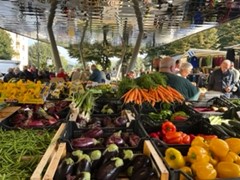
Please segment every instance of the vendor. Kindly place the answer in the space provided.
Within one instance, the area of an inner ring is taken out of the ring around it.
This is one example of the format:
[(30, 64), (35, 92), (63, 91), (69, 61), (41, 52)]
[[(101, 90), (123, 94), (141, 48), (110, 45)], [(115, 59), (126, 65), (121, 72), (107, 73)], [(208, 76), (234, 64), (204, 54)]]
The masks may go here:
[(167, 84), (178, 91), (179, 92), (184, 96), (186, 100), (198, 100), (200, 93), (199, 89), (191, 83), (188, 79), (182, 77), (175, 74), (175, 60), (171, 57), (167, 56), (160, 61), (160, 72), (161, 72), (167, 76)]
[(216, 91), (224, 93), (227, 97), (230, 97), (231, 95), (232, 90), (234, 87), (236, 83), (235, 84), (234, 74), (230, 69), (231, 65), (231, 61), (229, 60), (225, 60), (220, 64), (220, 68), (215, 69), (211, 75), (210, 74), (208, 85), (208, 90)]

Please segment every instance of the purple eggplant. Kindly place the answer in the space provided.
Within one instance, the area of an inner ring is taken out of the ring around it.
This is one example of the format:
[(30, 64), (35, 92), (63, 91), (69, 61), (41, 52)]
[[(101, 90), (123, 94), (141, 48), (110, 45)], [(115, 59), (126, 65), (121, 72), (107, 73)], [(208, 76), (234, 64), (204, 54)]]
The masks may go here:
[(89, 130), (82, 135), (85, 137), (94, 138), (98, 138), (102, 136), (103, 132), (102, 128), (100, 127), (96, 127), (94, 128)]
[(128, 121), (128, 119), (124, 116), (120, 116), (116, 118), (113, 120), (113, 122), (117, 128), (118, 127), (126, 126), (126, 125)]
[(138, 146), (139, 143), (141, 139), (138, 135), (134, 134), (130, 134), (129, 137), (129, 141), (128, 139), (129, 144), (131, 147), (135, 147)]
[(85, 148), (94, 147), (97, 143), (98, 145), (98, 142), (95, 138), (83, 137), (79, 137), (81, 138), (77, 138), (73, 139), (71, 143), (74, 148)]
[(121, 136), (121, 131), (117, 131), (119, 132), (116, 132), (111, 135), (107, 138), (106, 143), (107, 145), (111, 144), (115, 144), (119, 146), (124, 146), (125, 144), (125, 143)]
[(101, 121), (99, 120), (98, 120), (97, 121), (89, 123), (88, 125), (87, 123), (87, 127), (93, 129), (91, 128), (100, 127), (103, 125), (101, 125)]
[(73, 180), (91, 180), (91, 173), (89, 172), (82, 172), (76, 176)]
[(71, 158), (67, 158), (62, 161), (61, 162), (58, 167), (56, 171), (54, 176), (54, 180), (66, 180), (67, 175), (71, 175), (73, 172), (74, 162)]
[(129, 167), (133, 159), (134, 155), (133, 151), (129, 149), (121, 151), (119, 157), (124, 161), (124, 165), (122, 169), (125, 170)]
[(119, 152), (119, 147), (115, 144), (110, 144), (104, 151), (101, 158), (101, 164), (103, 164), (110, 160), (111, 158), (116, 157), (118, 156)]
[(75, 165), (76, 166), (76, 170), (75, 174), (78, 175), (82, 172), (90, 172), (91, 170), (91, 163), (92, 165), (91, 160), (89, 156), (90, 155), (84, 154), (83, 154), (80, 159)]
[(91, 172), (94, 172), (97, 166), (98, 168), (101, 162), (102, 152), (99, 150), (95, 150), (91, 152), (90, 151), (90, 156), (92, 164), (91, 168)]
[(112, 120), (109, 116), (105, 116), (102, 121), (104, 127), (115, 127), (115, 126), (112, 121)]
[(132, 170), (132, 174), (133, 174), (139, 170), (139, 169), (143, 167), (147, 167), (151, 165), (151, 160), (149, 156), (142, 154), (138, 154), (140, 155), (137, 155), (133, 158), (132, 163), (133, 168)]
[(124, 164), (122, 159), (118, 157), (114, 157), (116, 158), (113, 158), (109, 161), (101, 165), (97, 172), (96, 176), (96, 180), (115, 180), (121, 171), (121, 168)]
[(141, 168), (137, 170), (137, 171), (133, 173), (130, 179), (131, 180), (137, 180), (135, 179), (140, 180), (147, 180), (154, 177), (155, 179), (156, 175), (156, 171), (151, 167), (141, 167)]

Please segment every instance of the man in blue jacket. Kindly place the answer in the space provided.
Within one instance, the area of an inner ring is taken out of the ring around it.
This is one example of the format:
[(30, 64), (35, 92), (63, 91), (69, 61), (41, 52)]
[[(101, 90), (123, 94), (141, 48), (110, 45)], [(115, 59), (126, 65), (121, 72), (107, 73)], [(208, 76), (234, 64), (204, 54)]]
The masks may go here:
[(91, 67), (92, 73), (89, 78), (89, 80), (94, 82), (101, 83), (102, 81), (102, 75), (100, 70), (98, 69), (97, 68), (95, 64), (94, 63)]

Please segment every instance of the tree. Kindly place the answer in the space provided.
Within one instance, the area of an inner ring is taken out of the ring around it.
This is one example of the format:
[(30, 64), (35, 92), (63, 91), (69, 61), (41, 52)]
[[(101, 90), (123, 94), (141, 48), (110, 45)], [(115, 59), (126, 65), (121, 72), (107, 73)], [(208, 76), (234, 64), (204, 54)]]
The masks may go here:
[[(33, 65), (41, 69), (41, 68), (45, 68), (47, 65), (47, 61), (48, 59), (52, 59), (52, 51), (50, 45), (46, 43), (40, 42), (36, 42), (36, 43), (30, 46), (29, 49), (29, 64)], [(39, 65), (38, 63), (39, 61)]]
[(9, 60), (11, 60), (14, 53), (14, 51), (11, 45), (12, 44), (12, 40), (9, 34), (5, 31), (1, 29), (0, 30), (0, 59)]

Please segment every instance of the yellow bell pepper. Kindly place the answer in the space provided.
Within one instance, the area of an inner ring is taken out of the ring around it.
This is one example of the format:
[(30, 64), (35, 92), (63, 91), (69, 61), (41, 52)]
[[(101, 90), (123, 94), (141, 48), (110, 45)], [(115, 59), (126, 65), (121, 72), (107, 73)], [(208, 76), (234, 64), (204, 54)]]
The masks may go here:
[(227, 143), (224, 140), (220, 139), (212, 139), (209, 144), (209, 149), (212, 153), (218, 157), (220, 157), (221, 158), (226, 156), (229, 151), (229, 147)]
[(191, 146), (199, 146), (205, 148), (207, 150), (209, 146), (208, 145), (206, 141), (205, 141), (203, 137), (199, 136), (196, 136), (191, 143)]
[(221, 158), (221, 161), (224, 161), (236, 163), (239, 162), (239, 158), (240, 159), (238, 155), (239, 154), (234, 153), (236, 152), (229, 151), (227, 155), (226, 156)]
[(230, 150), (233, 152), (237, 153), (235, 154), (240, 154), (240, 138), (232, 138), (234, 137), (226, 139), (225, 138), (225, 143), (226, 141), (228, 145)]
[(189, 162), (193, 163), (196, 162), (209, 162), (210, 158), (209, 154), (208, 154), (207, 150), (202, 147), (198, 146), (191, 146), (188, 151), (187, 155)]
[[(192, 171), (192, 169), (190, 167), (186, 166), (182, 167), (181, 166), (180, 170), (183, 171), (183, 172), (191, 177), (193, 176)], [(184, 175), (180, 174), (180, 176), (179, 180), (187, 180), (187, 179)]]
[(178, 169), (184, 166), (185, 165), (185, 161), (180, 151), (174, 148), (167, 148), (165, 152), (165, 159), (169, 166), (174, 169)]
[(223, 161), (218, 163), (216, 168), (217, 172), (219, 178), (233, 178), (240, 177), (240, 167), (239, 165), (232, 162), (229, 162)]
[(213, 165), (207, 162), (196, 162), (192, 164), (191, 167), (193, 171), (193, 173), (196, 177), (197, 179), (202, 180), (212, 180), (216, 178), (217, 176), (217, 172), (214, 168)]

